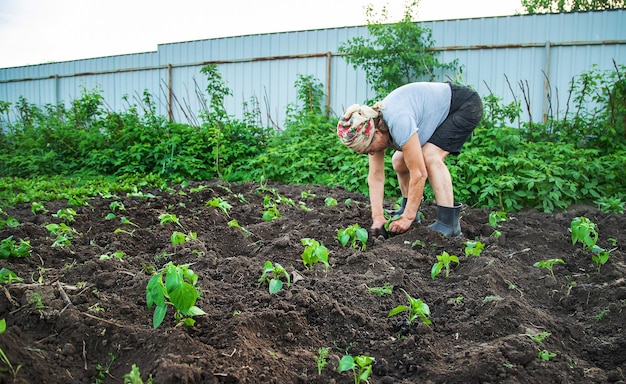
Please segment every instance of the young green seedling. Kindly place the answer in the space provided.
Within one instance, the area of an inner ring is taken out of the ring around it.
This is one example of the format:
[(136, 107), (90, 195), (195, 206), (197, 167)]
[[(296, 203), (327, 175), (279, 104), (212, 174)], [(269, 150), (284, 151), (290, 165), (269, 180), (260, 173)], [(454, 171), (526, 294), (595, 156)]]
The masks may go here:
[(335, 206), (337, 205), (337, 201), (335, 198), (331, 197), (326, 197), (324, 201), (325, 206), (330, 207)]
[(232, 209), (232, 205), (231, 205), (225, 200), (220, 197), (215, 197), (207, 202), (206, 205), (220, 209), (227, 217), (230, 217), (229, 214), (230, 209)]
[(181, 322), (186, 326), (192, 326), (196, 323), (191, 317), (206, 314), (203, 310), (197, 307), (195, 304), (200, 295), (196, 287), (198, 276), (189, 268), (190, 264), (176, 265), (171, 262), (169, 262), (150, 279), (146, 288), (146, 300), (148, 309), (155, 305), (153, 320), (153, 327), (156, 328), (163, 322), (166, 314), (168, 305), (176, 307), (175, 318), (177, 322)]
[(14, 273), (14, 272), (4, 267), (0, 269), (0, 283), (7, 284), (9, 284), (13, 282), (21, 282), (24, 280), (20, 278)]
[(290, 285), (290, 276), (282, 266), (278, 263), (273, 264), (271, 261), (266, 261), (263, 267), (262, 274), (258, 281), (259, 285), (265, 282), (267, 282), (269, 286), (269, 293), (273, 294), (281, 290), (283, 286), (283, 282), (281, 278), (285, 278), (289, 287)]
[(282, 216), (278, 210), (276, 202), (269, 196), (264, 196), (264, 202), (263, 204), (265, 209), (262, 214), (262, 217), (265, 222), (269, 222), (275, 219), (281, 218)]
[(179, 218), (174, 214), (166, 213), (162, 213), (164, 214), (159, 215), (160, 224), (163, 225), (169, 223), (173, 223), (184, 229), (184, 228), (180, 222)]
[[(131, 370), (130, 373), (126, 374), (123, 376), (124, 384), (144, 384), (144, 382), (141, 378), (141, 376), (140, 371), (136, 364), (132, 364)], [(153, 379), (151, 373), (145, 383), (146, 384), (151, 384), (153, 383)]]
[(385, 282), (382, 287), (374, 287), (368, 288), (368, 291), (379, 296), (390, 295), (392, 294), (394, 286), (387, 282)]
[(556, 357), (556, 353), (553, 353), (548, 351), (544, 349), (545, 350), (540, 350), (538, 353), (538, 357), (543, 360), (545, 361), (549, 361), (551, 358)]
[(368, 232), (365, 228), (361, 228), (358, 224), (354, 224), (346, 228), (338, 230), (337, 234), (337, 238), (343, 247), (349, 244), (351, 249), (359, 249), (363, 252), (366, 248), (366, 244), (368, 239)]
[(181, 232), (175, 231), (174, 231), (171, 236), (170, 240), (171, 240), (172, 245), (176, 245), (183, 244), (184, 242), (192, 240), (197, 238), (197, 234), (194, 232), (189, 232), (189, 234), (185, 234)]
[(478, 257), (481, 253), (485, 246), (482, 242), (478, 241), (471, 241), (469, 240), (464, 242), (465, 246), (465, 255), (468, 256), (472, 255)]
[(52, 215), (65, 221), (66, 222), (73, 222), (75, 219), (76, 214), (77, 214), (75, 210), (71, 208), (65, 208), (67, 209), (62, 209), (60, 210), (55, 214)]
[(497, 237), (501, 236), (501, 232), (496, 228), (499, 228), (499, 223), (508, 221), (508, 217), (505, 211), (494, 211), (489, 214), (489, 223), (494, 229), (492, 236)]
[(418, 319), (427, 325), (431, 325), (433, 323), (430, 319), (430, 311), (429, 306), (420, 299), (415, 299), (408, 294), (404, 289), (401, 289), (404, 293), (409, 302), (409, 306), (404, 305), (400, 305), (391, 310), (388, 314), (388, 317), (391, 317), (400, 313), (407, 312), (407, 320), (411, 326), (415, 320)]
[(12, 235), (0, 241), (0, 259), (7, 259), (10, 257), (22, 258), (30, 256), (31, 251), (30, 240), (19, 239), (19, 245), (16, 246), (16, 242)]
[(543, 331), (543, 332), (536, 334), (527, 334), (532, 340), (539, 344), (541, 344), (545, 339), (551, 335), (552, 334), (546, 331)]
[(550, 259), (546, 260), (539, 261), (533, 264), (534, 268), (535, 267), (548, 269), (551, 275), (554, 279), (556, 279), (553, 271), (553, 266), (558, 263), (559, 264), (565, 264), (563, 260), (561, 259)]
[(572, 220), (570, 226), (570, 231), (572, 235), (572, 243), (573, 245), (580, 241), (583, 245), (583, 248), (591, 249), (597, 243), (598, 239), (598, 234), (597, 225), (587, 218), (583, 216), (584, 217), (577, 217)]
[(323, 368), (327, 365), (328, 361), (327, 359), (328, 357), (329, 352), (328, 348), (324, 347), (318, 349), (318, 355), (315, 356), (316, 363), (317, 365), (318, 375), (321, 375)]
[(354, 357), (350, 355), (346, 354), (341, 359), (338, 366), (338, 373), (342, 373), (346, 371), (353, 371), (354, 379), (354, 384), (359, 384), (363, 382), (369, 383), (369, 378), (371, 374), (372, 370), (372, 366), (375, 359), (369, 356), (363, 355), (356, 356)]
[(252, 234), (252, 232), (251, 232), (239, 224), (237, 220), (233, 219), (227, 223), (229, 227), (233, 227), (237, 228), (243, 232), (246, 237), (251, 236)]
[(592, 261), (595, 263), (598, 274), (599, 273), (602, 265), (606, 264), (610, 256), (610, 253), (617, 249), (616, 247), (609, 250), (606, 250), (594, 244), (591, 249), (592, 253)]
[(454, 262), (458, 264), (459, 262), (458, 257), (453, 255), (449, 255), (446, 251), (443, 251), (441, 255), (436, 256), (438, 262), (434, 263), (431, 269), (431, 278), (434, 279), (441, 272), (444, 267), (445, 269), (445, 277), (449, 277), (450, 268), (450, 264)]
[(330, 267), (328, 260), (328, 255), (329, 251), (324, 245), (316, 240), (308, 238), (301, 239), (302, 244), (305, 248), (301, 256), (305, 267), (310, 270), (312, 269), (314, 264), (318, 262), (322, 262), (325, 266), (325, 268), (327, 271)]
[(109, 207), (112, 212), (114, 212), (117, 210), (122, 211), (126, 210), (124, 205), (122, 202), (116, 201), (114, 201), (110, 203)]
[(32, 202), (31, 205), (31, 209), (32, 213), (36, 215), (36, 214), (40, 213), (44, 214), (49, 212), (45, 207), (43, 203), (36, 202)]

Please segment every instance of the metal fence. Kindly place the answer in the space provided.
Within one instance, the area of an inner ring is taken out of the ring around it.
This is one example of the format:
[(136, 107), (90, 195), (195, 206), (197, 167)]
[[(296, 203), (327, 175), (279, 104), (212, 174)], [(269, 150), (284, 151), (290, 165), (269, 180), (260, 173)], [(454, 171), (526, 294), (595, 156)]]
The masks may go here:
[[(178, 122), (197, 124), (206, 94), (207, 81), (199, 71), (206, 64), (216, 64), (233, 95), (224, 101), (229, 114), (241, 119), (245, 111), (258, 106), (261, 112), (261, 123), (281, 128), (284, 122), (287, 106), (297, 100), (294, 84), (299, 75), (313, 76), (323, 83), (329, 109), (337, 116), (348, 105), (362, 102), (373, 97), (363, 71), (353, 69), (338, 52), (339, 45), (357, 36), (369, 36), (367, 28), (362, 26), (220, 38), (159, 45), (157, 51), (151, 52), (0, 69), (0, 100), (14, 103), (21, 97), (38, 106), (62, 103), (68, 105), (85, 90), (101, 92), (108, 108), (120, 112), (141, 101), (144, 92), (148, 92), (156, 102), (157, 113)], [(430, 29), (440, 60), (447, 62), (457, 59), (462, 68), (461, 82), (473, 87), (483, 96), (493, 93), (505, 102), (529, 100), (528, 115), (538, 122), (556, 105), (564, 105), (572, 78), (592, 69), (605, 70), (614, 69), (614, 64), (626, 64), (626, 10), (539, 15), (528, 15), (421, 22), (422, 26)], [(7, 117), (2, 117), (2, 123), (15, 118), (14, 107)]]

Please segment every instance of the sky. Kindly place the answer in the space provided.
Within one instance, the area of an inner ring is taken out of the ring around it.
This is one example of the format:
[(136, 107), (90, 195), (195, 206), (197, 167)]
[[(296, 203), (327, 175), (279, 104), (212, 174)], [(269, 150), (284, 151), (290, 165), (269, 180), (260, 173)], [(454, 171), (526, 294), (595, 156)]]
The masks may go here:
[[(404, 13), (406, 0), (174, 0), (0, 0), (0, 68), (154, 51), (162, 44), (243, 35), (364, 25), (367, 23), (366, 6), (371, 4), (378, 14), (382, 7), (387, 7), (390, 22), (400, 21)], [(417, 10), (417, 21), (502, 16), (522, 13), (521, 0), (420, 0)]]

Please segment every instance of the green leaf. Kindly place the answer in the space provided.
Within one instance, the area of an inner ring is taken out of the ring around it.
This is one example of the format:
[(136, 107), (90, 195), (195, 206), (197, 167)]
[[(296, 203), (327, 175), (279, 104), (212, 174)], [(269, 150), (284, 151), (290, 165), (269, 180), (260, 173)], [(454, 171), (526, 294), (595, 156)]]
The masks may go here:
[(272, 294), (273, 294), (281, 290), (283, 286), (283, 282), (281, 280), (275, 279), (271, 279), (269, 283), (269, 293)]
[(355, 362), (353, 357), (349, 355), (344, 355), (340, 360), (339, 364), (338, 365), (338, 373), (340, 373), (353, 370), (355, 367)]
[(153, 328), (158, 328), (163, 321), (167, 311), (167, 306), (163, 305), (164, 306), (156, 306), (155, 309), (153, 316)]

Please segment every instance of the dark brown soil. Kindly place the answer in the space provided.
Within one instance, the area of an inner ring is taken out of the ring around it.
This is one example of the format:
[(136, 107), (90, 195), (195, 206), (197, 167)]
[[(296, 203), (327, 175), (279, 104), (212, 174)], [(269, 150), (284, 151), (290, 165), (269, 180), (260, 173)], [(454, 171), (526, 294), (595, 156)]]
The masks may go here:
[[(74, 208), (78, 214), (69, 225), (79, 233), (67, 247), (52, 247), (54, 239), (44, 225), (62, 221), (53, 215), (68, 205), (66, 201), (44, 203), (49, 213), (32, 214), (30, 204), (6, 210), (21, 225), (0, 230), (0, 240), (7, 238), (31, 240), (31, 257), (0, 260), (0, 265), (13, 271), (24, 281), (0, 285), (0, 317), (7, 319), (7, 331), (0, 336), (0, 347), (15, 368), (21, 367), (14, 377), (0, 361), (0, 383), (122, 383), (135, 363), (145, 382), (151, 374), (154, 383), (354, 383), (351, 372), (337, 373), (338, 362), (344, 354), (372, 356), (375, 360), (369, 383), (588, 383), (625, 382), (626, 367), (626, 294), (625, 271), (626, 217), (622, 214), (605, 214), (590, 206), (571, 207), (567, 213), (546, 214), (531, 210), (508, 214), (509, 221), (500, 224), (501, 237), (491, 236), (494, 230), (488, 223), (490, 210), (464, 207), (462, 219), (463, 238), (446, 238), (426, 228), (436, 217), (433, 203), (424, 203), (422, 224), (390, 239), (371, 239), (365, 252), (344, 247), (336, 240), (337, 230), (356, 224), (370, 226), (368, 199), (361, 195), (327, 187), (248, 183), (235, 185), (208, 181), (166, 191), (143, 191), (156, 197), (125, 196), (90, 199), (87, 206)], [(163, 324), (154, 330), (145, 295), (149, 267), (160, 268), (168, 262), (192, 264), (202, 295), (196, 305), (207, 312), (190, 328), (176, 323), (173, 306), (169, 308)], [(598, 274), (588, 251), (573, 243), (568, 228), (573, 217), (585, 216), (599, 226), (599, 246), (612, 249), (609, 239), (617, 239), (617, 248)], [(409, 303), (401, 288), (430, 306), (432, 326), (416, 321), (411, 328), (399, 329), (403, 315), (388, 317), (389, 310)], [(281, 264), (291, 275), (291, 285), (272, 295), (258, 282), (265, 261)], [(314, 238), (329, 248), (332, 268), (326, 272), (319, 262), (311, 271), (302, 265), (303, 238)], [(293, 199), (295, 205), (277, 204), (282, 217), (266, 223), (262, 218), (264, 196), (271, 196), (271, 187), (282, 197)], [(460, 258), (448, 276), (431, 277), (431, 268), (443, 250)], [(174, 231), (197, 233), (197, 239), (173, 247), (170, 237)], [(480, 257), (465, 256), (466, 240), (478, 240), (486, 245)], [(228, 216), (205, 203), (214, 197), (222, 197), (233, 206)], [(535, 262), (555, 258), (565, 260), (554, 267), (555, 279), (545, 269), (532, 266)], [(315, 358), (320, 348), (329, 348), (328, 363), (319, 375)], [(387, 283), (394, 285), (392, 295), (378, 296), (368, 289)], [(160, 214), (175, 213), (183, 226), (160, 222)], [(122, 202), (126, 209), (107, 221), (113, 201)], [(123, 251), (122, 259), (101, 260), (100, 255)], [(545, 331), (551, 333), (541, 344), (529, 337)], [(227, 222), (233, 219), (254, 234), (249, 236)], [(547, 360), (539, 359), (541, 349), (557, 355)], [(337, 206), (325, 206), (327, 196), (338, 200)], [(316, 197), (302, 197), (301, 192), (310, 190)], [(137, 226), (120, 223), (122, 215)], [(298, 202), (304, 202), (310, 211), (301, 209)]]

